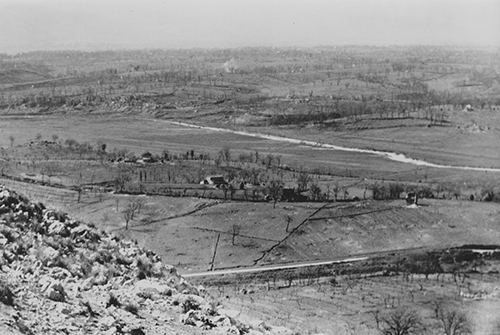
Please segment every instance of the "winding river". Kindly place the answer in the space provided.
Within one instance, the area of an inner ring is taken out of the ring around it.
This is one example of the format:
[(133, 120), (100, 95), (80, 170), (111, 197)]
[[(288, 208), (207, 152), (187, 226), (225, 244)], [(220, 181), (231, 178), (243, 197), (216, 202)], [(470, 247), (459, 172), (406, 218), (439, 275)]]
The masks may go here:
[(203, 126), (182, 122), (164, 120), (164, 121), (175, 125), (218, 132), (230, 133), (245, 136), (269, 140), (294, 144), (341, 151), (374, 155), (386, 158), (393, 161), (419, 166), (443, 169), (451, 169), (481, 172), (500, 172), (500, 168), (491, 168), (438, 164), (417, 159), (412, 158), (400, 153), (367, 149), (346, 147), (330, 144), (321, 143), (313, 141), (266, 134), (221, 128), (207, 126)]

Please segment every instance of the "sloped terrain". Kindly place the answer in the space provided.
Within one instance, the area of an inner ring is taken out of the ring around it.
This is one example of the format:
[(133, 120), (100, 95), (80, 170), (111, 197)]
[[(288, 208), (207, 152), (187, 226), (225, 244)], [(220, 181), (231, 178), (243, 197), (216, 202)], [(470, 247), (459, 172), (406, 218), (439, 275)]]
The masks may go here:
[(370, 201), (340, 206), (325, 207), (296, 230), (285, 240), (266, 254), (261, 263), (275, 263), (284, 259), (292, 259), (296, 261), (305, 261), (315, 259), (328, 259), (362, 253), (422, 247), (447, 247), (465, 244), (496, 244), (500, 237), (498, 216), (499, 206), (495, 203), (483, 202), (449, 201), (434, 199), (421, 200), (419, 207), (407, 207), (400, 201), (384, 202)]
[(159, 334), (225, 334), (262, 333), (258, 330), (252, 330), (234, 320), (217, 312), (217, 305), (205, 292), (203, 287), (194, 287), (177, 274), (176, 269), (162, 263), (157, 255), (140, 248), (133, 242), (121, 240), (114, 236), (98, 230), (92, 226), (70, 219), (66, 214), (48, 210), (41, 204), (31, 203), (25, 198), (0, 186), (0, 244), (2, 251), (0, 258), (0, 334)]

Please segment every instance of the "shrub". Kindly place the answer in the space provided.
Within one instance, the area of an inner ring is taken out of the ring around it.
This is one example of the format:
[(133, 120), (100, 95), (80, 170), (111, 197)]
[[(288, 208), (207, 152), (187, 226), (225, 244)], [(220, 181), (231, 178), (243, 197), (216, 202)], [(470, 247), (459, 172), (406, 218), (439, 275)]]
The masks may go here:
[(13, 234), (12, 231), (5, 229), (4, 229), (0, 231), (0, 235), (1, 234), (7, 239), (7, 243), (13, 243), (16, 239)]
[(124, 310), (125, 310), (132, 314), (137, 315), (138, 313), (138, 307), (135, 305), (131, 303), (127, 304), (124, 308)]
[(147, 277), (151, 277), (152, 275), (152, 265), (148, 258), (146, 257), (141, 257), (137, 259), (136, 264), (138, 271), (138, 278), (140, 279), (144, 279)]
[(198, 310), (200, 307), (198, 303), (192, 299), (191, 298), (187, 298), (182, 304), (182, 312), (185, 313), (186, 313), (191, 310)]
[(4, 283), (0, 281), (0, 302), (4, 303), (6, 305), (13, 306), (14, 302), (14, 295), (10, 288)]
[(110, 293), (109, 298), (106, 304), (106, 308), (111, 307), (109, 306), (114, 306), (118, 308), (122, 305), (121, 304), (118, 299), (117, 297)]

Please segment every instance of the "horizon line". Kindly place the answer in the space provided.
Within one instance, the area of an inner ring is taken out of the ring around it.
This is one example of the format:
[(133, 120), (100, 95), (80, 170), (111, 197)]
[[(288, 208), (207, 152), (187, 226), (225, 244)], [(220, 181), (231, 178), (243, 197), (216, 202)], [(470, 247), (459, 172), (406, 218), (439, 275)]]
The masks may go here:
[(388, 48), (413, 48), (424, 47), (429, 48), (433, 47), (442, 48), (479, 49), (496, 49), (500, 52), (500, 45), (490, 44), (459, 44), (455, 43), (445, 44), (423, 44), (418, 43), (408, 44), (401, 44), (397, 43), (389, 44), (345, 43), (341, 44), (321, 44), (306, 46), (308, 45), (257, 45), (235, 46), (221, 47), (223, 46), (205, 47), (195, 47), (197, 46), (185, 47), (107, 47), (88, 48), (84, 47), (78, 48), (67, 48), (63, 47), (59, 48), (39, 49), (33, 49), (18, 51), (0, 51), (0, 55), (5, 55), (14, 56), (33, 53), (42, 53), (73, 52), (88, 53), (111, 52), (155, 51), (187, 51), (204, 50), (208, 51), (223, 50), (261, 49), (309, 49), (353, 47)]

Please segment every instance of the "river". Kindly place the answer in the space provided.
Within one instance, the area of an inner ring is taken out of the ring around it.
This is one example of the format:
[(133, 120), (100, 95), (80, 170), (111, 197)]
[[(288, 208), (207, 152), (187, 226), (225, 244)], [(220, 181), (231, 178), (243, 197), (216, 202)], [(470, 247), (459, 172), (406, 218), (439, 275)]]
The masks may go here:
[(161, 121), (180, 126), (201, 129), (216, 132), (222, 132), (229, 133), (263, 139), (313, 147), (348, 152), (359, 153), (379, 156), (394, 161), (419, 166), (443, 169), (451, 169), (481, 172), (500, 172), (500, 168), (475, 167), (469, 166), (451, 165), (439, 164), (409, 157), (404, 154), (394, 152), (341, 146), (313, 141), (273, 135), (223, 128), (204, 126), (189, 123), (174, 121), (163, 120)]

